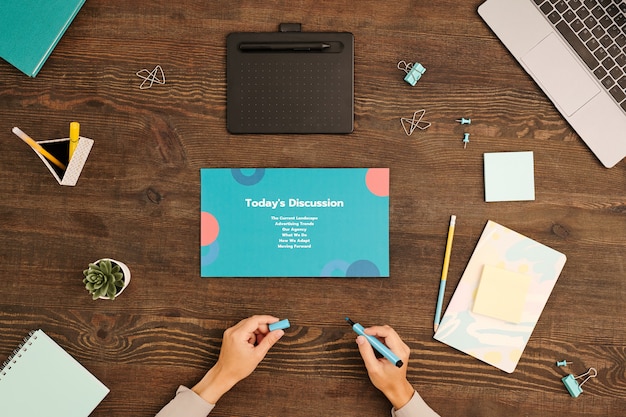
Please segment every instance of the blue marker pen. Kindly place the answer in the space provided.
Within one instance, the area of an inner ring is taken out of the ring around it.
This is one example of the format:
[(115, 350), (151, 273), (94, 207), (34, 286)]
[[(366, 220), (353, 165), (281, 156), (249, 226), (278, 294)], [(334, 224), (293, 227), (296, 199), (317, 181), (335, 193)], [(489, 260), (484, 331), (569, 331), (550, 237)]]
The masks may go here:
[(362, 325), (358, 323), (355, 323), (347, 317), (344, 319), (351, 325), (353, 330), (359, 335), (361, 335), (365, 337), (375, 350), (376, 350), (392, 363), (398, 367), (402, 367), (403, 363), (401, 359), (397, 356), (385, 345), (379, 340), (376, 337), (366, 334)]

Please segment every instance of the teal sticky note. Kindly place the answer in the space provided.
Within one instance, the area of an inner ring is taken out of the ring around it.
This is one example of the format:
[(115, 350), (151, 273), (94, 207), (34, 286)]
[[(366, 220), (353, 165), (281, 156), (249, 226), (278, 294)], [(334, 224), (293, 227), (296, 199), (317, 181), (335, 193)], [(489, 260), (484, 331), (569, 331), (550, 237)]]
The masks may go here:
[(83, 5), (86, 0), (7, 0), (0, 3), (0, 52), (0, 56), (28, 76), (35, 77)]
[(508, 152), (484, 153), (484, 172), (485, 202), (510, 201), (529, 201), (535, 199), (534, 166), (534, 159), (532, 150), (522, 152)]

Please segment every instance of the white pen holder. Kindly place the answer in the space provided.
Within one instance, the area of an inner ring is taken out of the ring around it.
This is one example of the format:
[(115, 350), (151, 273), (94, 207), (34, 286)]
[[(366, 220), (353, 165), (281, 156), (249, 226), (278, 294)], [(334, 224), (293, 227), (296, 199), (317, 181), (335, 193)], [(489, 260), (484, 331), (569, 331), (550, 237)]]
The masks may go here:
[(35, 152), (44, 163), (49, 170), (60, 185), (67, 186), (75, 186), (82, 171), (94, 142), (94, 140), (85, 137), (79, 136), (79, 141), (71, 159), (68, 162), (69, 156), (69, 138), (56, 139), (50, 140), (38, 141), (36, 142), (62, 162), (66, 164), (66, 170), (64, 171), (53, 164), (41, 154), (35, 150)]

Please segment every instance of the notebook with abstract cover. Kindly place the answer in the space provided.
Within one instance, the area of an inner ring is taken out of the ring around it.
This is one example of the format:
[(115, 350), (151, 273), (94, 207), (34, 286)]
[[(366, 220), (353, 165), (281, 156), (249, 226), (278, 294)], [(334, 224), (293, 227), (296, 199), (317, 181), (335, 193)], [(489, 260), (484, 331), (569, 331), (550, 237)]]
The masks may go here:
[(110, 390), (53, 340), (41, 330), (35, 330), (25, 338), (24, 342), (4, 364), (0, 371), (0, 415), (5, 416), (36, 417), (88, 417)]
[(289, 168), (230, 169), (201, 169), (201, 277), (389, 277), (389, 168)]
[[(566, 261), (566, 256), (542, 244), (489, 220), (482, 234), (445, 312), (434, 338), (452, 347), (509, 373), (513, 372), (517, 365), (562, 270)], [(480, 300), (480, 309), (475, 309), (475, 302), (478, 292), (491, 297), (512, 297), (513, 301), (521, 302), (519, 318), (505, 320), (511, 312), (499, 312), (492, 309), (502, 300)], [(496, 288), (500, 293), (479, 288), (485, 283), (480, 280), (486, 276), (490, 279), (516, 279), (510, 286), (499, 284), (495, 286), (491, 283), (491, 290)], [(530, 278), (521, 287), (518, 280), (524, 276)], [(524, 294), (511, 294), (520, 288), (524, 288)], [(486, 311), (488, 315), (476, 313), (475, 311)]]

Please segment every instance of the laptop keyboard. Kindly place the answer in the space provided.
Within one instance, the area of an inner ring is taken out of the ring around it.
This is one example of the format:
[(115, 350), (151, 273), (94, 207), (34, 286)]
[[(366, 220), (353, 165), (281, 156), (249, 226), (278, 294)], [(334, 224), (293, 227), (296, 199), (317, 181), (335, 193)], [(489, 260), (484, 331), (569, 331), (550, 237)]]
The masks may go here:
[(536, 5), (549, 21), (577, 53), (604, 87), (626, 113), (626, 1), (622, 0), (534, 0)]

